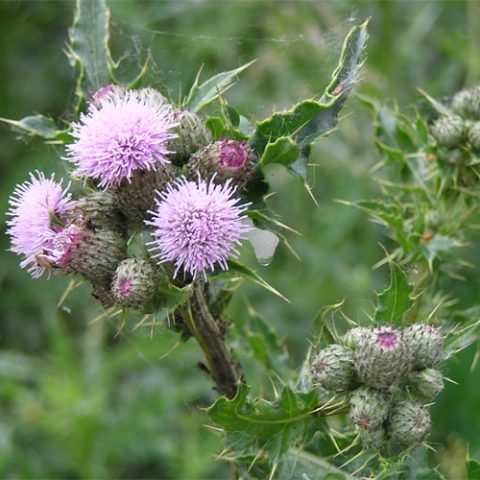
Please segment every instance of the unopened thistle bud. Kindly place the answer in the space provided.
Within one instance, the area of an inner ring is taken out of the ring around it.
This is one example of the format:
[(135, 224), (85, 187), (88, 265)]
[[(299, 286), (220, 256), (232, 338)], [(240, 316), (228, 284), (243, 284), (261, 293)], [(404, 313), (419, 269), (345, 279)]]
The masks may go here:
[(480, 122), (476, 122), (471, 125), (469, 129), (468, 136), (469, 141), (474, 149), (478, 151), (480, 151)]
[(168, 105), (169, 103), (168, 99), (165, 96), (155, 89), (150, 87), (147, 87), (136, 90), (136, 93), (139, 99), (146, 103), (154, 103), (160, 106)]
[(459, 115), (467, 119), (480, 120), (480, 85), (468, 90), (463, 90), (457, 93), (454, 97), (452, 103), (452, 109)]
[(338, 391), (344, 391), (350, 389), (354, 379), (353, 354), (350, 349), (336, 344), (332, 344), (319, 352), (312, 362), (311, 369), (314, 380), (322, 387), (327, 390)]
[(438, 328), (430, 325), (419, 323), (421, 324), (415, 324), (406, 329), (405, 332), (406, 337), (408, 338), (412, 348), (414, 367), (418, 369), (428, 368), (436, 366), (443, 358), (443, 349), (444, 337)]
[(370, 329), (366, 335), (362, 335), (355, 351), (355, 368), (358, 376), (366, 385), (380, 389), (388, 389), (395, 388), (405, 378), (411, 367), (412, 358), (411, 349), (408, 340), (403, 332), (391, 326), (386, 325)]
[(232, 183), (240, 189), (243, 188), (251, 176), (254, 164), (254, 156), (253, 151), (246, 142), (233, 140), (223, 139), (223, 140), (215, 142), (202, 149), (192, 156), (187, 166), (190, 176), (194, 177), (199, 173), (204, 179), (208, 179), (212, 178), (215, 183), (220, 184), (224, 183), (230, 178)]
[(178, 110), (173, 113), (172, 120), (178, 125), (172, 130), (177, 136), (171, 140), (168, 145), (170, 152), (169, 157), (174, 164), (181, 166), (188, 162), (189, 158), (203, 146), (208, 145), (212, 140), (211, 134), (206, 127), (202, 118), (198, 115), (188, 110)]
[(75, 219), (75, 223), (79, 224), (84, 222), (93, 230), (99, 228), (103, 228), (118, 231), (122, 231), (124, 226), (122, 217), (115, 203), (113, 195), (108, 191), (96, 191), (82, 198), (77, 201), (72, 215)]
[(436, 140), (439, 145), (449, 148), (453, 148), (460, 145), (465, 139), (465, 124), (462, 118), (457, 115), (449, 115), (451, 116), (439, 118), (432, 126), (431, 131)]
[(350, 408), (349, 419), (361, 430), (370, 429), (378, 429), (388, 417), (389, 409), (389, 400), (387, 395), (380, 391), (366, 387), (361, 387), (354, 391), (350, 396)]
[(408, 379), (408, 382), (412, 387), (416, 394), (426, 400), (432, 400), (443, 390), (444, 386), (443, 374), (435, 369), (430, 368), (422, 370), (410, 372)]
[(385, 446), (387, 445), (388, 439), (387, 431), (384, 427), (380, 427), (377, 429), (363, 429), (359, 431), (361, 443), (365, 450), (374, 451), (384, 450)]
[(116, 232), (100, 229), (95, 232), (89, 231), (85, 231), (67, 245), (69, 250), (65, 249), (65, 258), (62, 269), (64, 273), (79, 273), (95, 285), (109, 284), (119, 262), (125, 258), (126, 254), (126, 243), (123, 237)]
[(158, 165), (155, 170), (138, 170), (129, 181), (125, 179), (121, 182), (119, 186), (113, 189), (113, 195), (118, 208), (126, 218), (129, 229), (135, 232), (145, 229), (145, 221), (149, 216), (148, 211), (154, 208), (157, 192), (163, 192), (167, 186), (173, 179), (175, 174), (174, 167), (167, 165)]
[(362, 336), (367, 335), (369, 331), (368, 328), (362, 327), (356, 327), (347, 331), (341, 338), (342, 344), (352, 349), (356, 349), (357, 346)]
[(392, 409), (388, 426), (388, 432), (391, 439), (400, 445), (406, 447), (412, 446), (422, 442), (428, 435), (431, 429), (431, 418), (428, 409), (419, 402), (409, 400), (405, 400), (395, 405)]
[(116, 303), (126, 307), (135, 308), (139, 308), (145, 305), (151, 299), (155, 292), (157, 276), (151, 263), (142, 259), (134, 258), (130, 258), (120, 262), (113, 277), (112, 290)]

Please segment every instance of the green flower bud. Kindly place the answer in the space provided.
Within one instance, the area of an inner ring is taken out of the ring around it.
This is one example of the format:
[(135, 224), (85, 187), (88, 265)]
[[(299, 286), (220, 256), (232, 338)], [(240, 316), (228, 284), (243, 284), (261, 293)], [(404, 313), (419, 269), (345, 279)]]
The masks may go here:
[(465, 139), (465, 125), (463, 119), (457, 115), (449, 115), (451, 116), (439, 118), (432, 126), (431, 129), (432, 134), (436, 139), (438, 144), (445, 147), (453, 148), (461, 144)]
[(118, 186), (113, 189), (113, 195), (117, 206), (120, 211), (125, 216), (129, 230), (133, 232), (143, 231), (146, 227), (144, 221), (149, 217), (148, 212), (154, 208), (157, 191), (160, 192), (164, 190), (175, 175), (175, 168), (168, 164), (166, 165), (158, 165), (156, 170), (136, 170), (129, 182), (125, 178)]
[(172, 131), (178, 135), (169, 142), (170, 158), (173, 163), (180, 166), (185, 164), (194, 153), (198, 151), (201, 147), (209, 144), (212, 140), (211, 134), (205, 125), (201, 117), (191, 111), (185, 110), (176, 110), (173, 115), (173, 119), (178, 125)]
[(416, 394), (426, 400), (431, 401), (444, 389), (443, 373), (435, 369), (429, 368), (423, 370), (410, 372), (408, 379), (408, 382), (412, 387)]
[(470, 126), (468, 134), (468, 139), (472, 146), (475, 150), (480, 151), (480, 122), (475, 122)]
[(380, 389), (392, 389), (397, 387), (405, 378), (411, 368), (412, 360), (411, 348), (409, 343), (403, 332), (388, 325), (383, 325), (369, 330), (367, 334), (361, 336), (355, 352), (355, 366), (356, 372), (361, 381), (369, 386)]
[(390, 438), (401, 446), (408, 447), (422, 442), (428, 435), (431, 429), (431, 418), (428, 409), (419, 402), (409, 400), (405, 400), (395, 405), (392, 409), (388, 425), (388, 431)]
[(364, 429), (360, 430), (360, 439), (363, 446), (365, 450), (371, 451), (375, 451), (384, 450), (385, 447), (388, 441), (388, 437), (386, 429), (383, 427), (379, 427), (381, 428), (371, 430), (369, 429)]
[(155, 103), (159, 106), (165, 105), (169, 103), (168, 99), (162, 94), (155, 89), (150, 87), (146, 88), (142, 88), (137, 90), (136, 91), (138, 98), (146, 103)]
[(116, 302), (124, 307), (137, 308), (143, 307), (152, 297), (155, 293), (157, 276), (151, 263), (142, 259), (134, 258), (130, 258), (120, 262), (113, 277), (112, 288), (112, 292)]
[(457, 93), (454, 97), (452, 101), (452, 109), (459, 115), (467, 119), (480, 120), (480, 85), (468, 90), (463, 90)]
[(213, 143), (202, 149), (191, 157), (187, 165), (188, 172), (191, 177), (195, 177), (198, 173), (206, 180), (213, 178), (214, 182), (219, 184), (224, 183), (229, 180), (240, 189), (244, 187), (251, 176), (254, 165), (254, 157), (253, 150), (248, 146), (246, 142), (233, 140), (224, 139)]
[(126, 254), (126, 243), (124, 238), (116, 232), (100, 229), (95, 232), (89, 231), (84, 231), (82, 235), (78, 237), (76, 241), (69, 246), (68, 255), (65, 260), (65, 264), (62, 269), (63, 273), (79, 273), (95, 285), (104, 285), (109, 284), (119, 262), (125, 258)]
[(369, 429), (370, 430), (378, 429), (388, 417), (389, 409), (389, 398), (385, 393), (368, 387), (361, 387), (350, 394), (350, 410), (349, 417), (352, 422), (361, 430)]
[(311, 369), (314, 380), (327, 390), (338, 391), (344, 391), (350, 388), (354, 379), (353, 356), (352, 352), (347, 348), (336, 344), (332, 344), (319, 352), (312, 362)]
[(411, 345), (413, 354), (414, 368), (419, 369), (434, 367), (443, 359), (443, 346), (444, 338), (439, 329), (430, 325), (418, 323), (411, 326), (405, 330), (405, 334)]
[(357, 346), (362, 336), (367, 335), (369, 331), (368, 328), (362, 327), (356, 327), (348, 330), (341, 338), (342, 344), (352, 349), (356, 349)]
[(73, 215), (77, 224), (84, 223), (91, 229), (103, 228), (116, 231), (123, 231), (124, 227), (124, 220), (116, 206), (113, 195), (107, 191), (96, 191), (78, 200), (74, 210)]

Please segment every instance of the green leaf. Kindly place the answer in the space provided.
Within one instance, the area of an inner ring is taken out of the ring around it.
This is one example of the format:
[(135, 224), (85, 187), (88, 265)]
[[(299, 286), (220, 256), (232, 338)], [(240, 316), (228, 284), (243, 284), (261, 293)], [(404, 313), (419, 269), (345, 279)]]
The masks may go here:
[(111, 82), (113, 65), (109, 48), (109, 26), (110, 12), (105, 0), (76, 0), (75, 7), (75, 15), (73, 24), (69, 31), (69, 44), (68, 53), (71, 64), (77, 72), (77, 89), (76, 93), (79, 100), (79, 104), (97, 90)]
[(269, 371), (273, 370), (283, 377), (288, 371), (289, 356), (284, 344), (280, 340), (274, 329), (265, 318), (260, 315), (249, 305), (246, 314), (237, 319), (230, 328), (230, 333), (245, 351), (242, 357), (252, 356), (254, 360), (262, 365)]
[(352, 480), (357, 478), (341, 470), (318, 456), (300, 449), (290, 449), (287, 454), (283, 457), (282, 462), (279, 466), (277, 478), (280, 480), (312, 479), (321, 480)]
[(436, 234), (432, 239), (425, 243), (418, 246), (420, 250), (427, 260), (431, 269), (433, 269), (433, 261), (437, 258), (442, 254), (449, 253), (454, 249), (460, 248), (465, 245), (462, 242), (455, 238), (440, 234)]
[(300, 152), (294, 140), (290, 137), (281, 137), (272, 143), (268, 143), (259, 161), (259, 162), (262, 167), (271, 163), (276, 163), (281, 164), (287, 167), (291, 165), (299, 156)]
[(272, 460), (277, 461), (289, 448), (303, 442), (310, 431), (307, 427), (313, 422), (320, 424), (323, 420), (320, 415), (311, 415), (318, 406), (318, 399), (315, 391), (304, 393), (296, 393), (287, 386), (283, 389), (278, 400), (272, 403), (259, 399), (252, 401), (248, 400), (249, 387), (242, 384), (239, 388), (236, 396), (230, 400), (225, 397), (219, 397), (212, 406), (207, 409), (207, 414), (214, 423), (228, 432), (242, 433), (243, 448), (253, 447), (265, 450)]
[(291, 303), (288, 299), (273, 287), (267, 282), (256, 272), (248, 267), (233, 259), (229, 259), (227, 263), (228, 263), (229, 271), (220, 273), (217, 275), (231, 275), (231, 273), (236, 273), (258, 285), (259, 285), (288, 303)]
[[(304, 178), (306, 177), (306, 165), (311, 146), (318, 138), (327, 134), (337, 125), (338, 115), (349, 95), (358, 78), (358, 72), (361, 66), (363, 52), (368, 37), (367, 30), (368, 21), (363, 24), (353, 27), (348, 34), (344, 42), (338, 65), (334, 71), (330, 82), (320, 100), (311, 99), (303, 101), (287, 111), (276, 113), (264, 120), (259, 122), (250, 142), (259, 155), (263, 155), (269, 143), (275, 143), (282, 137), (291, 137), (291, 141), (296, 142), (300, 154), (298, 158), (293, 158), (292, 152), (288, 158), (292, 161), (288, 165), (292, 171)], [(279, 157), (285, 166), (286, 162), (285, 157)], [(280, 143), (286, 145), (286, 141), (284, 140)]]
[(215, 116), (211, 116), (213, 117), (208, 117), (205, 123), (206, 126), (216, 140), (220, 139), (223, 135), (225, 131), (226, 127), (221, 117)]
[(142, 313), (144, 314), (153, 313), (161, 309), (165, 309), (171, 312), (175, 310), (178, 307), (185, 304), (190, 297), (192, 290), (191, 284), (181, 288), (180, 288), (170, 283), (162, 283), (157, 286), (157, 290), (153, 299), (143, 308)]
[(410, 297), (412, 292), (412, 286), (410, 285), (406, 276), (402, 269), (394, 263), (390, 263), (390, 285), (382, 292), (378, 296), (378, 302), (375, 313), (375, 322), (400, 323), (404, 314), (410, 309), (413, 303)]
[(233, 127), (239, 127), (240, 123), (240, 116), (237, 110), (233, 107), (229, 105), (226, 105), (225, 109), (228, 117)]
[(183, 108), (187, 108), (195, 112), (199, 111), (214, 101), (235, 83), (235, 78), (242, 72), (254, 63), (256, 61), (252, 61), (231, 71), (220, 73), (212, 77), (200, 85), (199, 82), (200, 71), (187, 97), (182, 106)]
[(428, 94), (428, 93), (421, 89), (419, 89), (419, 91), (431, 104), (439, 114), (447, 116), (451, 114), (451, 110), (436, 100)]
[(0, 118), (0, 121), (8, 124), (19, 130), (23, 131), (32, 136), (37, 136), (49, 140), (64, 140), (69, 137), (66, 130), (59, 130), (54, 121), (50, 118), (40, 115), (35, 115), (26, 117), (18, 121), (4, 118)]
[(323, 344), (326, 345), (338, 342), (338, 336), (335, 327), (335, 313), (344, 305), (344, 300), (336, 304), (324, 306), (317, 313), (313, 321), (314, 326), (315, 338), (314, 343), (317, 348)]
[(466, 462), (466, 466), (467, 480), (479, 480), (480, 478), (480, 464), (477, 460), (470, 459)]

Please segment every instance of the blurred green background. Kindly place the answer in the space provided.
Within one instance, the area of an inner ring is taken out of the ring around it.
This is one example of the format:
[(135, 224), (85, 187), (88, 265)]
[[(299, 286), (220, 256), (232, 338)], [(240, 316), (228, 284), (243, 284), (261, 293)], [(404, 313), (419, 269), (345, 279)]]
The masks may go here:
[[(207, 428), (200, 408), (215, 398), (209, 380), (195, 365), (203, 357), (192, 341), (179, 345), (178, 338), (161, 324), (136, 327), (132, 320), (119, 331), (120, 319), (97, 318), (101, 311), (83, 286), (74, 291), (60, 307), (56, 307), (70, 280), (61, 278), (31, 280), (9, 249), (2, 227), (0, 275), (0, 475), (5, 478), (170, 478), (179, 479), (230, 478), (231, 466), (214, 460), (221, 449), (221, 436)], [(123, 79), (133, 79), (150, 48), (153, 61), (149, 81), (175, 99), (188, 89), (202, 63), (206, 76), (258, 59), (226, 97), (245, 115), (259, 118), (323, 90), (340, 51), (342, 39), (351, 24), (371, 17), (368, 57), (358, 92), (394, 102), (409, 113), (422, 106), (418, 86), (440, 98), (480, 81), (480, 2), (414, 1), (153, 1), (112, 0), (112, 48), (115, 58), (122, 58), (120, 69)], [(276, 194), (269, 205), (303, 236), (287, 235), (301, 262), (282, 245), (270, 266), (259, 266), (247, 248), (243, 258), (292, 301), (289, 305), (253, 286), (241, 286), (231, 312), (233, 319), (245, 313), (246, 300), (270, 320), (287, 346), (292, 364), (299, 366), (305, 353), (312, 320), (319, 307), (347, 298), (346, 313), (357, 319), (386, 282), (387, 271), (370, 268), (382, 257), (383, 234), (361, 213), (336, 203), (334, 199), (358, 199), (378, 194), (368, 170), (379, 160), (373, 141), (370, 113), (354, 98), (348, 104), (337, 131), (319, 143), (312, 154), (310, 180), (318, 208), (298, 181), (277, 167), (268, 172)], [(18, 119), (35, 112), (68, 121), (75, 79), (64, 53), (74, 5), (71, 1), (1, 1), (0, 6), (0, 117)], [(432, 441), (446, 472), (452, 479), (460, 472), (454, 468), (469, 444), (471, 455), (480, 457), (479, 370), (468, 373), (474, 350), (465, 351), (448, 369), (448, 375), (461, 385), (448, 384), (433, 410), (434, 428)], [(56, 146), (24, 138), (2, 124), (0, 128), (0, 216), (4, 225), (8, 198), (16, 183), (25, 180), (30, 170), (65, 173)], [(458, 288), (465, 306), (479, 302), (477, 282), (473, 288)], [(262, 375), (246, 370), (253, 382), (260, 382)], [(469, 277), (476, 282), (477, 269)]]

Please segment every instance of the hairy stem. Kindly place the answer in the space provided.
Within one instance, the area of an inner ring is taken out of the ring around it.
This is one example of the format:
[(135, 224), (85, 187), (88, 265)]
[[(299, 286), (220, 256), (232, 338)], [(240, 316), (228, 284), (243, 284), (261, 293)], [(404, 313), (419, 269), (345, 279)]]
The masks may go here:
[(218, 325), (209, 310), (202, 286), (197, 284), (193, 291), (190, 299), (191, 307), (185, 316), (188, 328), (197, 341), (204, 353), (208, 365), (209, 371), (219, 394), (225, 395), (229, 398), (233, 398), (237, 390), (237, 375), (231, 354), (224, 342), (223, 337)]

